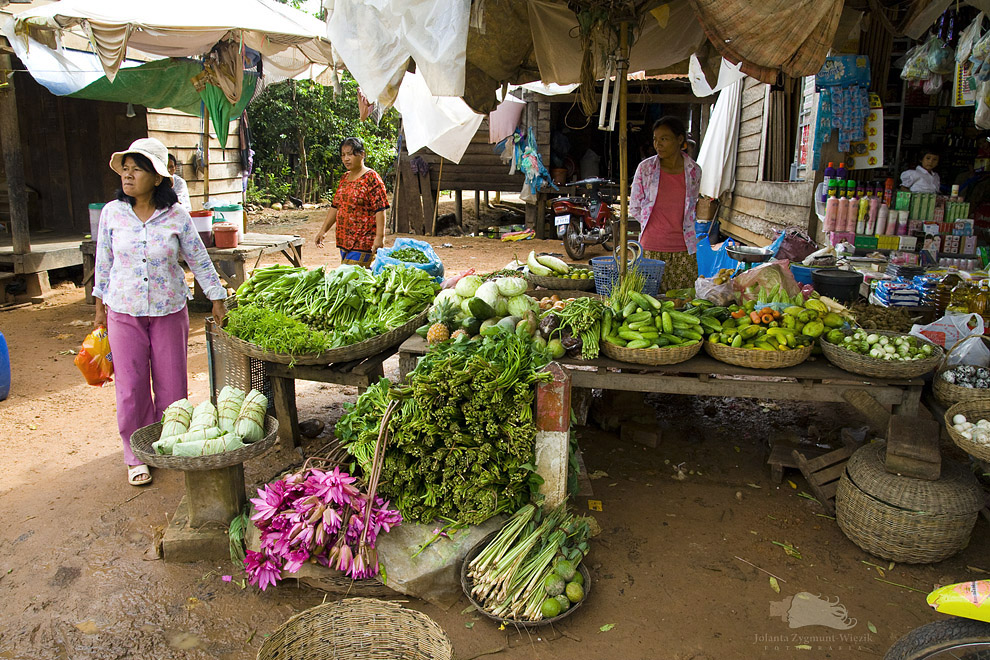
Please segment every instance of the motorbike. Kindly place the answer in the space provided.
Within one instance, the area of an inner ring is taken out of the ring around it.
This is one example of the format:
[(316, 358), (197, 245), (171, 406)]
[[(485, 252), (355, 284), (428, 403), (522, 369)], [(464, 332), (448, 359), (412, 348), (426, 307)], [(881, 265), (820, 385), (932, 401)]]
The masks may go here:
[(932, 660), (939, 659), (990, 660), (990, 579), (941, 586), (927, 596), (927, 603), (938, 611), (956, 617), (929, 623), (911, 631), (898, 640), (886, 653), (883, 660)]
[(603, 185), (612, 185), (613, 182), (598, 178), (589, 178), (569, 184), (577, 188), (577, 195), (558, 198), (550, 202), (558, 237), (563, 239), (564, 248), (570, 258), (576, 261), (583, 259), (586, 247), (590, 245), (602, 245), (606, 251), (611, 253), (613, 248), (613, 224), (618, 218), (611, 205), (616, 199), (612, 196), (604, 194), (600, 190)]

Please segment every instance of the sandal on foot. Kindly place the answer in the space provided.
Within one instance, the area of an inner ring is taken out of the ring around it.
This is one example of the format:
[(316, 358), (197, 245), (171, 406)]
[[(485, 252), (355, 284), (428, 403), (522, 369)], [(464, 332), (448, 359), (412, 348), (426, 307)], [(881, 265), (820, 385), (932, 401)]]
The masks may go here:
[(148, 466), (143, 464), (139, 464), (141, 465), (129, 466), (127, 471), (128, 479), (128, 483), (133, 486), (143, 486), (148, 485), (153, 481)]

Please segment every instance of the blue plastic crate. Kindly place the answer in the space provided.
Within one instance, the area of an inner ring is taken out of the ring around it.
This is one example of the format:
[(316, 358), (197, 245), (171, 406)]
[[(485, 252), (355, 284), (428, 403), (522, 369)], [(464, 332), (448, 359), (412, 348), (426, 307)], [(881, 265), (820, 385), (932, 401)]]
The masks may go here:
[[(591, 263), (594, 274), (597, 294), (608, 296), (618, 279), (619, 268), (615, 257), (610, 256), (592, 257)], [(659, 293), (660, 285), (665, 267), (665, 261), (645, 258), (640, 258), (629, 264), (629, 268), (635, 267), (644, 275), (645, 281), (642, 292), (656, 297)]]

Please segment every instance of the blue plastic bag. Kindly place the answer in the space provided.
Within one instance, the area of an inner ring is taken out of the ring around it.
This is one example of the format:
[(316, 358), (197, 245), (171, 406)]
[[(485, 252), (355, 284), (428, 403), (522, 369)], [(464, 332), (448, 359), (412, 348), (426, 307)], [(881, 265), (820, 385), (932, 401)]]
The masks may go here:
[(727, 246), (736, 244), (734, 239), (728, 237), (717, 250), (712, 248), (709, 237), (706, 235), (697, 242), (697, 254), (698, 272), (700, 277), (709, 278), (714, 277), (722, 268), (736, 269), (741, 263), (729, 256), (726, 250)]
[[(373, 274), (377, 275), (388, 265), (402, 265), (422, 269), (432, 276), (437, 282), (441, 281), (444, 274), (444, 267), (441, 260), (429, 243), (409, 238), (402, 237), (395, 240), (393, 246), (380, 248), (377, 250), (376, 257), (371, 268)], [(429, 263), (416, 263), (400, 261), (389, 256), (393, 251), (401, 248), (413, 248), (422, 251), (429, 259)]]

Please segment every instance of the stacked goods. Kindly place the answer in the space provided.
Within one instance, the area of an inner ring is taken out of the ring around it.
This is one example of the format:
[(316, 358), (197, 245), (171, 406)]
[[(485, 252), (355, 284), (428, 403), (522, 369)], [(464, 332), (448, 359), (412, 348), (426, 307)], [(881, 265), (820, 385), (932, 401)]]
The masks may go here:
[(515, 621), (537, 621), (554, 618), (583, 601), (586, 588), (584, 576), (578, 567), (588, 551), (589, 526), (587, 520), (568, 513), (565, 503), (545, 514), (528, 503), (517, 511), (475, 557), (469, 559), (466, 569), (465, 589), (470, 588), (470, 598), (486, 612), (496, 618)]
[(392, 438), (385, 449), (379, 492), (396, 503), (404, 519), (428, 524), (441, 517), (475, 525), (498, 513), (518, 509), (538, 486), (534, 471), (536, 426), (534, 418), (535, 384), (551, 376), (541, 371), (549, 357), (529, 340), (504, 332), (473, 341), (460, 340), (437, 344), (421, 359), (404, 387), (392, 387), (385, 378), (368, 389), (338, 422), (335, 435), (367, 475), (385, 411), (392, 399), (402, 401), (387, 423)]
[[(276, 266), (259, 269), (237, 291), (238, 306), (230, 311), (225, 329), (233, 335), (274, 352), (294, 354), (313, 353), (355, 344), (396, 329), (416, 317), (429, 306), (439, 288), (425, 271), (413, 267), (387, 266), (376, 277), (363, 267), (347, 265), (325, 271), (323, 266), (310, 271)], [(282, 325), (289, 326), (287, 331), (278, 330)]]
[(872, 333), (866, 330), (858, 329), (851, 334), (847, 335), (841, 331), (829, 332), (825, 340), (836, 346), (877, 360), (901, 362), (924, 360), (932, 357), (934, 349), (933, 345), (909, 335), (899, 335), (889, 336), (884, 334)]
[(189, 457), (216, 454), (241, 448), (247, 444), (259, 441), (264, 437), (265, 414), (268, 404), (267, 398), (255, 389), (246, 394), (237, 388), (225, 386), (218, 397), (219, 410), (208, 400), (193, 408), (186, 398), (173, 403), (164, 411), (160, 438), (151, 445), (157, 454)]
[(536, 329), (538, 305), (535, 300), (524, 294), (528, 288), (527, 280), (517, 277), (503, 277), (486, 281), (476, 275), (469, 275), (459, 280), (453, 289), (444, 289), (437, 295), (426, 325), (416, 331), (431, 344), (442, 342), (452, 337), (465, 336), (469, 338), (477, 336), (488, 336), (501, 331), (517, 332), (532, 337)]
[(723, 322), (721, 331), (711, 334), (708, 339), (711, 343), (738, 348), (771, 351), (784, 351), (812, 346), (817, 338), (830, 329), (837, 329), (844, 325), (845, 319), (833, 312), (829, 312), (825, 304), (816, 299), (808, 299), (803, 306), (795, 305), (784, 307), (783, 312), (768, 306), (757, 311), (755, 301), (749, 301), (743, 306), (729, 306), (730, 318)]

